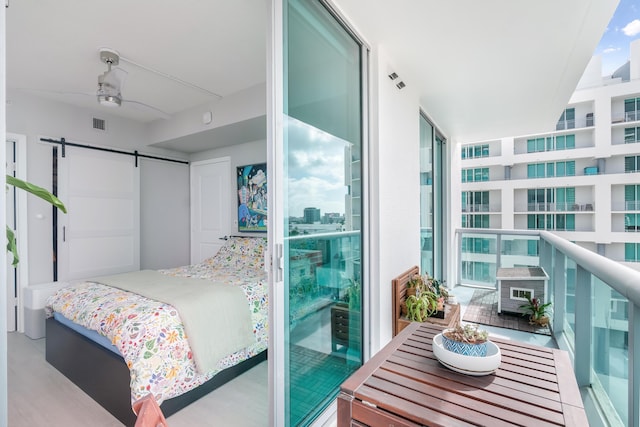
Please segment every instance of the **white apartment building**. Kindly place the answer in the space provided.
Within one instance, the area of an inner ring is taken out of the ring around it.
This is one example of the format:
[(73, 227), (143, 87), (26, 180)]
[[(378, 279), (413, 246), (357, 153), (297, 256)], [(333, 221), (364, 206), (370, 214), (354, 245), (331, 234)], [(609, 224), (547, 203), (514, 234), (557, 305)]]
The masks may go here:
[[(524, 229), (546, 229), (597, 253), (640, 270), (640, 39), (630, 45), (630, 60), (611, 76), (602, 77), (600, 56), (592, 58), (559, 121), (542, 133), (461, 144), (459, 157), (452, 160), (452, 166), (460, 161), (461, 228)], [(491, 284), (495, 283), (495, 268), (483, 254), (491, 251), (491, 240), (471, 237), (463, 244), (461, 280), (466, 283)], [(527, 256), (537, 256), (536, 242), (523, 242), (517, 264), (527, 265)]]

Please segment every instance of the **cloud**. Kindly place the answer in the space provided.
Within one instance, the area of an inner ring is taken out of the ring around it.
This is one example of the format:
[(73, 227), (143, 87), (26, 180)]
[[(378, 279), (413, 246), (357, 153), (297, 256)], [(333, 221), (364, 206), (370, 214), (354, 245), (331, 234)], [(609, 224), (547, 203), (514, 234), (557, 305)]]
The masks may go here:
[(640, 34), (640, 19), (635, 19), (626, 25), (622, 30), (624, 34), (630, 37)]
[(607, 47), (609, 48), (605, 48), (602, 53), (604, 54), (608, 54), (620, 51), (622, 49), (618, 47)]

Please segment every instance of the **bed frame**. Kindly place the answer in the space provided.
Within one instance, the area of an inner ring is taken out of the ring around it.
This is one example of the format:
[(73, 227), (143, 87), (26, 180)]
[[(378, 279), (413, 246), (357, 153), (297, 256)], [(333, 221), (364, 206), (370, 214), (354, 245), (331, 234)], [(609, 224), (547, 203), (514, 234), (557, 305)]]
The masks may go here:
[[(130, 373), (124, 359), (120, 356), (67, 327), (53, 318), (47, 318), (46, 323), (46, 360), (126, 426), (134, 426), (136, 419), (131, 404)], [(267, 350), (236, 365), (221, 371), (204, 384), (179, 396), (164, 401), (160, 407), (166, 418), (268, 358)]]

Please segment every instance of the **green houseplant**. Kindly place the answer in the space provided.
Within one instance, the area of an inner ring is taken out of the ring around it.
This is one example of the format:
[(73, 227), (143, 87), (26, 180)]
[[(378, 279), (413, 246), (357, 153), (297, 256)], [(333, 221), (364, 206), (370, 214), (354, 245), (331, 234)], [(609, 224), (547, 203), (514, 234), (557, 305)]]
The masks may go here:
[[(43, 188), (17, 178), (7, 174), (6, 177), (6, 181), (7, 185), (10, 185), (28, 192), (42, 199), (51, 204), (65, 213), (67, 212), (63, 203), (55, 196), (47, 190)], [(14, 267), (19, 263), (19, 259), (15, 235), (12, 230), (7, 224), (6, 228), (7, 244), (7, 251), (11, 253), (13, 258), (12, 264)]]
[(525, 310), (522, 316), (529, 315), (529, 323), (535, 325), (542, 326), (546, 326), (549, 322), (548, 308), (551, 306), (551, 301), (544, 303), (538, 298), (531, 298), (527, 295), (527, 303), (520, 305), (520, 308)]

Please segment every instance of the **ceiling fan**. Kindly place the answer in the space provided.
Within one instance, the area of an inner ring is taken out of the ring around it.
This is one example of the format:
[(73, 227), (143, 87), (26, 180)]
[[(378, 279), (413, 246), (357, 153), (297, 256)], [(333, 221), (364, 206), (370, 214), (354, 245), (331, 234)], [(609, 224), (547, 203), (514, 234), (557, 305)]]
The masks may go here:
[(118, 107), (124, 104), (129, 104), (135, 107), (140, 107), (152, 110), (164, 119), (170, 118), (170, 114), (144, 103), (137, 101), (124, 99), (121, 94), (121, 90), (128, 73), (123, 68), (117, 68), (120, 62), (120, 55), (116, 51), (106, 48), (102, 48), (99, 53), (101, 61), (107, 65), (107, 70), (98, 76), (98, 86), (96, 94), (97, 100), (100, 105), (111, 107)]

